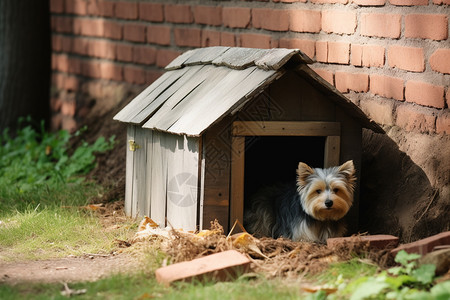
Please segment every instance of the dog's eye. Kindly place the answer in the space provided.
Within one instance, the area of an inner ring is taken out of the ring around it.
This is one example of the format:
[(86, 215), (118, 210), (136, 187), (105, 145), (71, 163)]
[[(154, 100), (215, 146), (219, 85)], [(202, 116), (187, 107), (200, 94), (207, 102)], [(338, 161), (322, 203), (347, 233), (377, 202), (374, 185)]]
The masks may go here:
[(339, 189), (338, 188), (334, 188), (333, 191), (335, 194), (339, 192)]
[(317, 191), (316, 189), (316, 193), (319, 194), (322, 192), (319, 188)]

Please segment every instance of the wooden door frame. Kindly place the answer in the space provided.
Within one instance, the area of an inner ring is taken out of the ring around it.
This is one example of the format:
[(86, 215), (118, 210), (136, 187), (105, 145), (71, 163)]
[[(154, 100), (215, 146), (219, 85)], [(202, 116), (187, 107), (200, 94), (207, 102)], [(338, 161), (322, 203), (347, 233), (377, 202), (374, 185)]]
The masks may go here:
[(339, 164), (340, 152), (340, 135), (341, 131), (339, 122), (298, 121), (235, 121), (232, 126), (231, 149), (231, 166), (230, 217), (229, 222), (231, 227), (236, 219), (243, 223), (244, 207), (244, 188), (245, 148), (245, 138), (249, 136), (321, 136), (326, 137), (325, 143), (324, 160), (324, 167), (335, 166)]

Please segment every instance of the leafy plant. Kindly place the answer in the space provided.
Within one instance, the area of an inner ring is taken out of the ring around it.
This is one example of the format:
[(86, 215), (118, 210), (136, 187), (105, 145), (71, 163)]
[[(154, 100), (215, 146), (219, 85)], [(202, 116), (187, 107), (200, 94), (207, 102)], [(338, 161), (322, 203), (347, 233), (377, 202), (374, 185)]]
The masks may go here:
[(346, 288), (346, 292), (351, 294), (350, 300), (371, 299), (450, 299), (450, 282), (444, 282), (431, 287), (434, 280), (436, 265), (426, 264), (417, 267), (417, 260), (421, 256), (417, 254), (409, 254), (402, 250), (396, 254), (395, 261), (401, 265), (394, 267), (382, 272), (376, 276), (368, 277), (362, 277), (351, 283)]
[[(19, 120), (19, 129), (13, 138), (6, 129), (0, 137), (0, 186), (7, 186), (13, 188), (22, 193), (37, 187), (56, 185), (63, 183), (82, 182), (84, 178), (80, 176), (89, 172), (95, 165), (95, 157), (94, 153), (103, 152), (112, 148), (114, 144), (114, 135), (108, 141), (103, 137), (98, 138), (94, 143), (90, 145), (84, 142), (71, 153), (69, 146), (69, 141), (72, 136), (67, 131), (63, 130), (53, 133), (49, 133), (45, 129), (43, 120), (40, 124), (39, 130), (35, 130), (29, 117)], [(73, 134), (76, 136), (81, 134), (84, 129)]]

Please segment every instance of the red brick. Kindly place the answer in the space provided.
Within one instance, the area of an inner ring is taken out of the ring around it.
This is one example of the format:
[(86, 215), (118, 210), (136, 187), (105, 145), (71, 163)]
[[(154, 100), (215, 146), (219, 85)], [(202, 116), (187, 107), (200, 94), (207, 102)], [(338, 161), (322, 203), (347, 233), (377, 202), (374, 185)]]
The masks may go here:
[(348, 2), (348, 0), (311, 0), (312, 3), (323, 4), (347, 4)]
[(425, 106), (429, 106), (439, 108), (444, 108), (445, 104), (444, 99), (444, 87), (431, 84), (419, 81), (407, 81), (405, 88), (405, 101), (416, 103)]
[(234, 250), (221, 252), (189, 261), (178, 263), (157, 269), (155, 273), (157, 281), (162, 284), (169, 285), (173, 282), (178, 281), (205, 280), (205, 279), (224, 280), (234, 278), (239, 275), (244, 273), (249, 269), (251, 261), (244, 255)]
[[(61, 98), (57, 97), (52, 97), (50, 100), (50, 107), (53, 112), (61, 111), (60, 110), (62, 105), (62, 101)], [(64, 76), (60, 75), (59, 75), (59, 80), (57, 81), (64, 81)], [(56, 86), (59, 88), (62, 88), (63, 86), (63, 82), (60, 83), (62, 84), (57, 84)], [(59, 85), (60, 85), (62, 86), (60, 87)]]
[(405, 37), (410, 38), (420, 38), (438, 40), (444, 40), (448, 38), (448, 19), (447, 15), (429, 14), (410, 14), (405, 16)]
[(301, 2), (305, 3), (308, 1), (306, 0), (273, 0), (273, 2), (278, 3), (276, 2), (286, 3), (290, 3)]
[(133, 50), (133, 61), (136, 63), (148, 65), (154, 64), (156, 63), (156, 59), (157, 51), (155, 48), (146, 46), (135, 46)]
[(181, 54), (181, 52), (172, 50), (162, 49), (158, 49), (156, 55), (156, 65), (163, 68), (165, 67), (173, 60)]
[(113, 43), (109, 41), (101, 40), (90, 40), (88, 46), (88, 55), (95, 57), (96, 57), (114, 60), (116, 56), (116, 45)]
[(103, 37), (104, 33), (103, 20), (99, 19), (76, 18), (75, 18), (73, 21), (73, 33), (76, 34), (87, 36), (99, 37)]
[(146, 40), (146, 26), (142, 24), (138, 24), (129, 23), (125, 24), (124, 23), (123, 32), (123, 38), (126, 40), (134, 42), (145, 42)]
[(123, 70), (124, 74), (124, 80), (127, 82), (134, 84), (145, 84), (146, 82), (146, 73), (144, 69), (135, 67), (133, 66), (125, 66)]
[(362, 13), (360, 17), (361, 23), (360, 34), (366, 36), (382, 37), (395, 38), (399, 38), (401, 33), (401, 15), (397, 14), (386, 14), (366, 13)]
[(391, 98), (401, 101), (404, 99), (404, 84), (403, 79), (394, 77), (386, 76), (382, 75), (372, 74), (370, 77), (370, 91), (374, 94), (382, 96), (382, 97)]
[(66, 33), (72, 33), (73, 29), (73, 18), (67, 17), (52, 17), (52, 29), (57, 32)]
[(332, 71), (329, 71), (324, 69), (320, 69), (314, 68), (316, 69), (313, 69), (318, 75), (327, 81), (330, 85), (334, 86), (334, 75)]
[(424, 5), (428, 5), (428, 0), (389, 0), (390, 4), (400, 6), (409, 6)]
[(386, 2), (386, 0), (352, 0), (352, 2), (360, 6), (384, 6)]
[(439, 134), (450, 134), (450, 114), (448, 113), (446, 113), (438, 116), (436, 122), (436, 132)]
[(90, 60), (92, 61), (82, 61), (81, 64), (81, 73), (83, 76), (95, 78), (101, 78), (100, 64), (98, 61), (94, 61)]
[(254, 28), (261, 28), (273, 31), (287, 31), (289, 28), (289, 10), (270, 9), (260, 8), (256, 8), (252, 10), (252, 24)]
[(53, 114), (51, 118), (51, 129), (52, 131), (56, 131), (61, 129), (62, 119), (62, 115), (58, 113), (57, 114)]
[(301, 50), (306, 55), (311, 58), (314, 58), (315, 52), (315, 42), (314, 40), (294, 39), (286, 39), (282, 38), (281, 40), (280, 38), (280, 48), (297, 49)]
[(223, 7), (222, 11), (222, 15), (223, 25), (227, 27), (234, 28), (246, 28), (249, 26), (251, 17), (251, 10), (250, 8), (240, 7)]
[(184, 5), (166, 4), (164, 7), (164, 11), (166, 19), (166, 21), (174, 23), (191, 23), (195, 20), (191, 11), (191, 7), (188, 5)]
[(201, 29), (193, 28), (175, 28), (174, 31), (174, 39), (177, 46), (199, 47), (201, 47)]
[(71, 58), (66, 55), (52, 55), (52, 68), (59, 71), (64, 72), (76, 74), (80, 74), (81, 72), (81, 64), (79, 60), (74, 58)]
[(50, 12), (53, 13), (63, 13), (64, 11), (64, 0), (50, 0)]
[(147, 27), (147, 42), (162, 45), (170, 45), (171, 43), (171, 27), (162, 25), (160, 26), (151, 26)]
[(53, 34), (51, 38), (52, 46), (52, 50), (58, 52), (62, 50), (62, 36), (54, 35)]
[(89, 49), (89, 39), (85, 38), (74, 38), (72, 42), (72, 49), (73, 53), (74, 53), (82, 55), (88, 55)]
[(122, 24), (112, 21), (110, 21), (104, 20), (103, 27), (104, 25), (104, 37), (107, 38), (118, 40), (122, 39), (122, 36), (123, 28)]
[(430, 57), (429, 62), (432, 69), (433, 70), (442, 73), (446, 74), (450, 74), (450, 49), (437, 49)]
[(302, 10), (296, 9), (298, 10), (290, 10), (290, 30), (297, 32), (306, 32), (317, 33), (321, 31), (321, 12), (314, 10)]
[(133, 61), (133, 46), (128, 44), (117, 44), (116, 47), (116, 59), (120, 61), (131, 62)]
[(433, 0), (433, 4), (440, 5), (445, 4), (450, 5), (450, 0)]
[(384, 61), (385, 56), (384, 54), (385, 50), (383, 46), (373, 45), (361, 45), (351, 44), (351, 64), (356, 66), (377, 67), (381, 67), (384, 65), (385, 59)]
[(68, 52), (68, 53), (72, 52), (72, 47), (73, 39), (71, 37), (63, 36), (61, 39), (61, 50), (64, 52)]
[(335, 79), (336, 87), (340, 92), (345, 93), (349, 92), (351, 90), (357, 92), (367, 92), (369, 85), (369, 78), (368, 74), (358, 73), (352, 73), (337, 71), (335, 74)]
[(100, 16), (109, 17), (113, 17), (114, 15), (115, 6), (115, 2), (113, 2), (106, 0), (99, 0), (97, 3), (98, 8), (98, 12)]
[(394, 45), (389, 48), (387, 53), (389, 66), (392, 68), (396, 67), (405, 70), (415, 72), (422, 72), (425, 70), (424, 53), (423, 48), (418, 48), (399, 46)]
[(435, 125), (436, 117), (430, 113), (422, 109), (417, 108), (410, 105), (401, 105), (397, 107), (397, 111), (396, 124), (400, 127), (408, 131), (414, 131), (426, 133), (434, 133), (435, 129)]
[(409, 253), (415, 253), (419, 254), (424, 255), (430, 252), (437, 246), (446, 245), (450, 245), (450, 231), (446, 231), (441, 233), (412, 243), (400, 245), (400, 246), (392, 250), (392, 253), (397, 254), (401, 249)]
[(216, 46), (220, 46), (221, 44), (221, 33), (218, 31), (207, 30), (203, 30), (202, 33), (202, 39), (201, 46), (203, 47)]
[(367, 235), (365, 236), (355, 236), (349, 237), (331, 238), (327, 239), (327, 246), (331, 248), (342, 245), (343, 247), (348, 243), (352, 244), (353, 243), (368, 243), (369, 247), (373, 249), (380, 249), (384, 250), (388, 248), (392, 248), (397, 246), (399, 242), (399, 238), (391, 235)]
[(69, 91), (77, 91), (79, 88), (80, 84), (78, 78), (74, 76), (69, 76), (65, 78), (64, 84), (64, 88)]
[(236, 38), (234, 34), (232, 33), (225, 32), (221, 32), (221, 46), (225, 46), (234, 47), (236, 46)]
[(65, 12), (69, 14), (86, 15), (87, 13), (87, 2), (83, 0), (65, 0)]
[(218, 6), (203, 6), (199, 5), (194, 7), (194, 15), (195, 23), (200, 24), (216, 26), (220, 26), (222, 23), (222, 7)]
[(320, 62), (328, 62), (328, 42), (326, 41), (317, 41), (316, 44), (316, 60)]
[(159, 3), (139, 3), (139, 18), (142, 20), (156, 22), (163, 22), (164, 20), (164, 15), (163, 4)]
[(348, 64), (349, 62), (350, 48), (350, 44), (345, 42), (328, 42), (328, 55), (327, 53), (328, 61), (329, 63)]
[(242, 47), (255, 48), (267, 49), (271, 48), (271, 35), (259, 34), (244, 33), (239, 35), (240, 42), (240, 46)]
[(134, 2), (115, 2), (115, 5), (114, 14), (117, 18), (133, 20), (138, 19), (138, 3)]
[(123, 78), (122, 74), (123, 70), (123, 67), (114, 63), (105, 62), (101, 62), (103, 63), (100, 63), (100, 70), (101, 78), (110, 80), (121, 81)]
[(394, 125), (394, 118), (393, 114), (394, 110), (394, 106), (393, 101), (380, 100), (366, 99), (361, 99), (360, 104), (361, 109), (374, 121), (379, 124), (387, 125), (391, 126)]
[(326, 10), (322, 12), (322, 30), (329, 33), (348, 34), (354, 34), (357, 24), (356, 17), (356, 12), (349, 11), (345, 10)]

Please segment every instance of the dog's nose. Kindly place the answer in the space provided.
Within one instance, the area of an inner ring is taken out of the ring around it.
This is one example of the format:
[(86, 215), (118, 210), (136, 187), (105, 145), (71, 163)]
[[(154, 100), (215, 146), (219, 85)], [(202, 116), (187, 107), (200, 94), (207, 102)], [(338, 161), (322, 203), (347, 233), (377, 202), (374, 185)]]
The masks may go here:
[(328, 208), (331, 208), (333, 205), (333, 201), (329, 199), (328, 198), (325, 202), (325, 206)]

